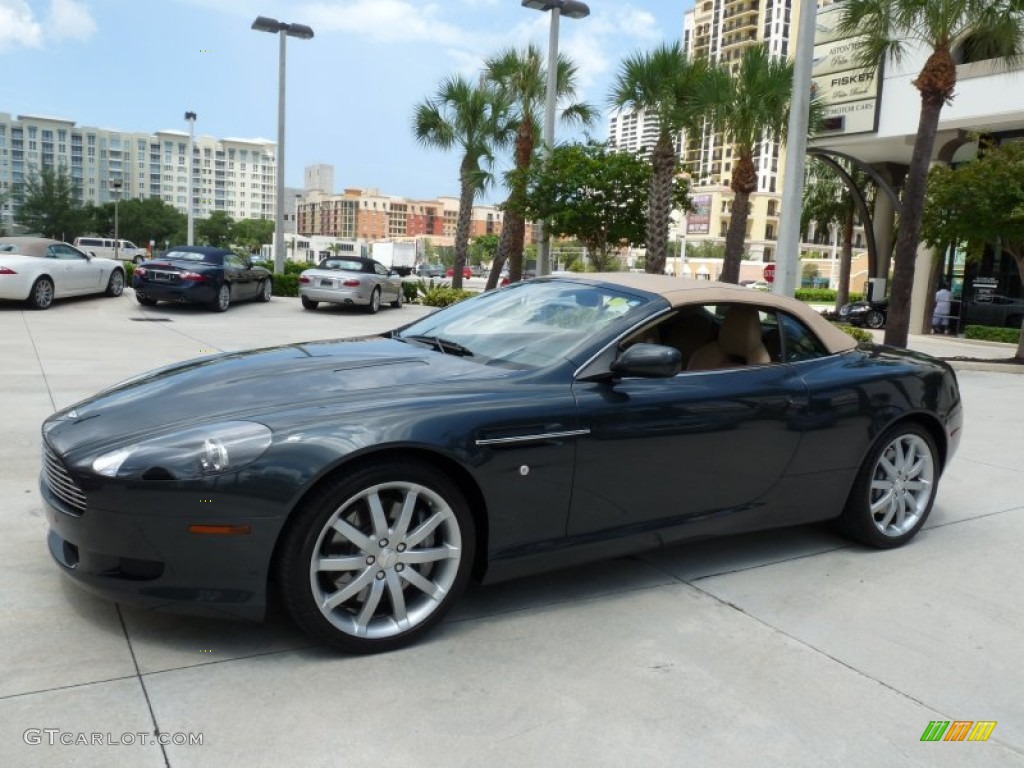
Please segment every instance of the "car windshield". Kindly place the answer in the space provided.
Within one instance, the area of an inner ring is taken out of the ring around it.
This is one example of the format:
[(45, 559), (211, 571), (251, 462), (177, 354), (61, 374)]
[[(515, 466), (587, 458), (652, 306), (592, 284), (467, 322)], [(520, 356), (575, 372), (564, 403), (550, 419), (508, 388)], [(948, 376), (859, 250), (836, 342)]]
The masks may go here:
[(609, 286), (558, 279), (518, 283), (506, 289), (488, 292), (451, 306), (410, 325), (394, 335), (396, 339), (426, 344), (445, 354), (456, 354), (481, 363), (520, 369), (541, 368), (572, 357), (573, 353), (588, 345), (612, 323), (629, 324), (633, 313), (652, 299)]
[(199, 262), (203, 262), (213, 264), (223, 264), (223, 256), (219, 254), (213, 254), (191, 251), (184, 251), (172, 250), (164, 254), (164, 258), (171, 260)]
[(357, 260), (345, 259), (328, 259), (321, 262), (318, 267), (322, 269), (341, 270), (345, 271), (362, 272), (364, 268), (363, 262)]

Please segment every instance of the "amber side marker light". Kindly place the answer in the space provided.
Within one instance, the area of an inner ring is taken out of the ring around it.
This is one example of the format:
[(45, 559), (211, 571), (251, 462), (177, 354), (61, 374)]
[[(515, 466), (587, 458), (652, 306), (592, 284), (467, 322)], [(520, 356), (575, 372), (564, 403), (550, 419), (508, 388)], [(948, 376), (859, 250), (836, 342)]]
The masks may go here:
[(230, 535), (247, 535), (251, 533), (251, 525), (219, 525), (195, 524), (189, 526), (188, 531), (195, 534)]

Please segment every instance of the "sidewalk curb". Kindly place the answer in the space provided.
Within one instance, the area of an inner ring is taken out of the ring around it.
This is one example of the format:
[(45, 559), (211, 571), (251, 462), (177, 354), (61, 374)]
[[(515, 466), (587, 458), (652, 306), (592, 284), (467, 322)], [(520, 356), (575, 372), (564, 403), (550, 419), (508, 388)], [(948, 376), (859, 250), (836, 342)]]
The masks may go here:
[(1011, 374), (1024, 374), (1024, 365), (990, 362), (959, 360), (943, 359), (956, 370), (976, 371), (1006, 373)]

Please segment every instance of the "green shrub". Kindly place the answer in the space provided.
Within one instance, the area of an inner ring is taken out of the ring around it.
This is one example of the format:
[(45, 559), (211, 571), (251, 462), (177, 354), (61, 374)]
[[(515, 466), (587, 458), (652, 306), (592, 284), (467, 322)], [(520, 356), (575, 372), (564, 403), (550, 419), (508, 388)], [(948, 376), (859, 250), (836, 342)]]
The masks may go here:
[(1020, 340), (1021, 331), (1018, 329), (973, 325), (967, 325), (964, 330), (964, 338), (1015, 344), (1019, 344)]
[[(798, 288), (795, 292), (795, 298), (804, 302), (821, 303), (835, 303), (837, 295), (836, 290), (816, 288)], [(864, 296), (860, 293), (850, 292), (848, 301), (853, 302), (861, 300)]]
[(294, 274), (284, 274), (282, 275), (274, 275), (272, 278), (272, 284), (273, 288), (272, 293), (273, 296), (289, 297), (295, 297), (299, 295), (298, 288), (298, 275)]
[(446, 286), (429, 287), (420, 297), (420, 303), (426, 306), (439, 307), (445, 307), (476, 295), (473, 291), (459, 290)]
[(861, 328), (842, 323), (832, 323), (837, 327), (852, 337), (860, 343), (866, 342), (870, 343), (873, 342), (873, 337), (871, 333)]
[(128, 262), (124, 262), (123, 264), (125, 275), (125, 285), (130, 287), (132, 280), (135, 267), (134, 263)]
[(419, 287), (419, 283), (403, 281), (402, 283), (403, 297), (404, 301), (408, 303), (417, 301), (420, 292)]

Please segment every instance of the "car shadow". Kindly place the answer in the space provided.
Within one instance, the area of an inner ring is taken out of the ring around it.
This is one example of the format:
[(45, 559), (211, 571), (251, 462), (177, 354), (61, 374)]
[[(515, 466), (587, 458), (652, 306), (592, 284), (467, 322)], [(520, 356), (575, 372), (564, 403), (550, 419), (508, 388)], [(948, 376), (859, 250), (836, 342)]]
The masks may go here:
[[(503, 619), (511, 614), (553, 610), (605, 596), (698, 582), (704, 578), (758, 568), (855, 546), (822, 523), (684, 543), (635, 556), (597, 562), (492, 585), (472, 584), (444, 622), (420, 642), (433, 642), (474, 632), (480, 620)], [(121, 606), (125, 626), (142, 673), (294, 652), (311, 659), (334, 659), (340, 654), (316, 643), (294, 626), (276, 599), (271, 599), (265, 622), (258, 623), (152, 612)]]

